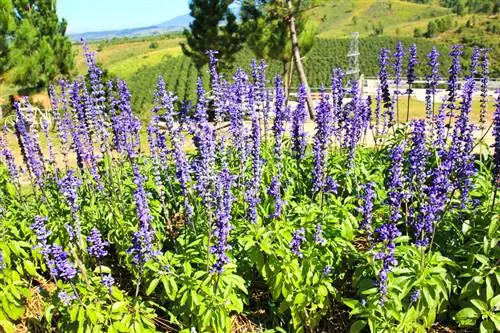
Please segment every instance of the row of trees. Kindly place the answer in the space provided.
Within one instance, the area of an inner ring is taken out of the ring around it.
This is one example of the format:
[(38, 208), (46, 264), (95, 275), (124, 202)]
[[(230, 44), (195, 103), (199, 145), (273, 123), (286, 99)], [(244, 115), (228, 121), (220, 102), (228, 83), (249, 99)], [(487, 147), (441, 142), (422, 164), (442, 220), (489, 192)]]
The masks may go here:
[[(445, 6), (451, 8), (459, 15), (463, 15), (467, 13), (487, 13), (489, 14), (494, 13), (498, 13), (500, 9), (500, 0), (442, 0), (441, 3)], [(430, 3), (434, 0), (409, 0), (417, 3)]]
[[(234, 0), (191, 0), (190, 5), (191, 15), (194, 19), (189, 28), (185, 30), (186, 43), (181, 45), (184, 53), (191, 58), (199, 69), (209, 61), (205, 51), (212, 49), (218, 50), (219, 64), (220, 70), (231, 68), (237, 51), (246, 43), (258, 58), (271, 59), (280, 61), (282, 65), (282, 72), (285, 79), (285, 89), (289, 86), (295, 68), (302, 83), (308, 88), (307, 80), (303, 66), (302, 57), (313, 45), (315, 33), (315, 28), (312, 22), (306, 20), (304, 12), (318, 3), (318, 1), (298, 0), (243, 0), (239, 2), (241, 20), (238, 21), (230, 7), (234, 4)], [(310, 117), (313, 118), (312, 100), (308, 96), (308, 102)]]
[(59, 74), (69, 75), (74, 67), (74, 57), (69, 39), (65, 35), (67, 24), (65, 20), (58, 20), (55, 0), (0, 0), (0, 78), (8, 71), (13, 83), (30, 88), (41, 88), (45, 86)]

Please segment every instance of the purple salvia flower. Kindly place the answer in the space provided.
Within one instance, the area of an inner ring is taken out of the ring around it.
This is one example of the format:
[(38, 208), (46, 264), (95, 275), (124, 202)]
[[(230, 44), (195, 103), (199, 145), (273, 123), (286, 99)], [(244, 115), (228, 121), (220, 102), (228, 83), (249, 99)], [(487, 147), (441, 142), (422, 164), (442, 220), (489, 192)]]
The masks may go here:
[(403, 164), (404, 142), (390, 150), (390, 154), (391, 164), (388, 171), (389, 176), (388, 183), (389, 192), (388, 193), (388, 200), (390, 208), (390, 221), (395, 224), (401, 217), (401, 208), (402, 202), (405, 197), (404, 191), (405, 177), (403, 171)]
[(225, 97), (221, 85), (221, 78), (217, 70), (217, 60), (216, 56), (219, 52), (215, 50), (210, 50), (205, 53), (209, 56), (209, 70), (211, 86), (213, 98), (214, 114), (214, 118), (216, 123), (222, 122), (225, 115), (223, 114), (224, 108)]
[(76, 176), (74, 170), (67, 170), (66, 175), (57, 181), (59, 190), (61, 194), (62, 194), (71, 210), (73, 216), (76, 217), (77, 212), (79, 208), (78, 203), (78, 188), (82, 185), (82, 181)]
[(6, 266), (4, 260), (3, 253), (0, 249), (0, 271), (4, 269), (5, 269)]
[(488, 54), (490, 50), (488, 49), (482, 49), (481, 73), (481, 80), (480, 89), (481, 93), (480, 104), (480, 117), (479, 121), (480, 123), (480, 127), (484, 132), (486, 122), (487, 110), (488, 93), (489, 73), (489, 59)]
[(213, 235), (217, 240), (215, 244), (211, 247), (211, 253), (215, 255), (216, 259), (215, 263), (212, 265), (211, 272), (219, 274), (223, 273), (223, 266), (230, 262), (226, 252), (232, 248), (228, 243), (229, 234), (232, 228), (231, 221), (231, 217), (232, 203), (234, 199), (231, 190), (235, 177), (230, 174), (226, 167), (219, 174), (216, 186), (216, 197), (217, 205), (216, 220), (214, 226)]
[(469, 193), (472, 186), (472, 178), (476, 172), (472, 152), (474, 140), (473, 134), (474, 126), (470, 121), (470, 115), (472, 108), (472, 97), (475, 84), (473, 76), (466, 79), (463, 89), (460, 114), (455, 124), (452, 140), (452, 144), (448, 158), (454, 161), (458, 188), (461, 194), (461, 207), (464, 208), (469, 201)]
[(450, 54), (452, 59), (452, 63), (448, 71), (449, 75), (447, 86), (448, 94), (448, 104), (449, 114), (450, 120), (454, 115), (455, 103), (457, 96), (459, 85), (459, 77), (461, 70), (460, 57), (463, 53), (461, 45), (454, 45)]
[(410, 303), (413, 304), (417, 302), (421, 295), (420, 290), (421, 289), (415, 289), (410, 295)]
[(426, 147), (426, 129), (424, 120), (414, 120), (412, 123), (411, 141), (412, 145), (408, 157), (409, 166), (408, 167), (408, 178), (412, 195), (417, 195), (416, 191), (424, 187), (426, 179), (426, 166), (429, 153)]
[(381, 90), (379, 85), (377, 88), (375, 101), (375, 140), (378, 140), (378, 138), (382, 132), (381, 132), (380, 128), (381, 118), (380, 120), (381, 112), (380, 114), (381, 106)]
[(326, 241), (324, 237), (323, 236), (323, 229), (321, 223), (317, 223), (316, 226), (315, 234), (314, 235), (315, 243), (321, 246), (325, 245), (326, 243)]
[(194, 188), (198, 193), (202, 199), (202, 201), (206, 208), (211, 207), (213, 187), (215, 180), (215, 176), (214, 172), (216, 148), (215, 131), (212, 125), (207, 122), (199, 124), (200, 128), (197, 129), (193, 139), (198, 150), (198, 155), (193, 163), (193, 167), (196, 177), (196, 181)]
[(300, 248), (303, 242), (306, 240), (305, 235), (305, 230), (306, 229), (302, 228), (297, 230), (293, 233), (293, 235), (289, 245), (291, 249), (292, 254), (293, 254), (301, 258), (303, 257), (303, 253), (302, 253)]
[(63, 305), (64, 306), (70, 306), (74, 300), (77, 300), (77, 296), (74, 294), (69, 294), (65, 291), (61, 291), (58, 293), (58, 297), (61, 302)]
[(183, 197), (183, 201), (185, 213), (188, 221), (192, 222), (191, 221), (193, 214), (193, 208), (189, 200), (189, 188), (190, 176), (189, 163), (183, 148), (184, 139), (179, 132), (177, 132), (174, 141), (174, 159), (176, 170), (176, 178), (180, 185), (181, 191)]
[(327, 176), (324, 184), (324, 188), (323, 189), (324, 193), (333, 194), (337, 194), (338, 188), (339, 185), (337, 181), (332, 178), (331, 176)]
[(114, 278), (109, 274), (105, 275), (104, 275), (101, 280), (102, 285), (107, 288), (109, 294), (113, 293), (112, 292), (112, 288), (115, 282)]
[(494, 145), (493, 143), (494, 152), (493, 157), (494, 163), (493, 178), (494, 184), (497, 188), (500, 184), (500, 91), (497, 91), (496, 106), (493, 118), (493, 131), (492, 131), (494, 139)]
[(324, 190), (325, 184), (325, 168), (328, 155), (327, 146), (329, 142), (331, 131), (331, 111), (328, 97), (323, 90), (321, 99), (316, 108), (316, 131), (313, 140), (314, 169), (313, 174), (313, 191), (315, 192)]
[(7, 169), (9, 173), (9, 177), (12, 182), (17, 181), (18, 181), (19, 171), (17, 166), (16, 165), (14, 156), (12, 152), (8, 147), (5, 139), (5, 135), (6, 127), (2, 127), (2, 133), (0, 136), (0, 156), (2, 156), (2, 161), (7, 167)]
[(332, 74), (331, 82), (332, 96), (332, 133), (337, 136), (339, 141), (342, 141), (341, 134), (341, 130), (344, 125), (345, 119), (345, 113), (343, 109), (344, 92), (343, 81), (343, 73), (341, 69), (333, 69)]
[(249, 182), (249, 186), (247, 187), (245, 195), (248, 206), (247, 216), (250, 222), (255, 223), (257, 222), (257, 206), (260, 202), (260, 188), (262, 177), (262, 171), (263, 161), (261, 157), (260, 127), (257, 112), (251, 108), (251, 119), (252, 123), (251, 128), (251, 155), (252, 165), (251, 178)]
[(158, 252), (154, 250), (154, 230), (152, 230), (150, 223), (152, 219), (148, 205), (146, 192), (144, 186), (145, 177), (140, 173), (139, 168), (136, 163), (132, 163), (132, 167), (134, 175), (134, 183), (137, 187), (134, 191), (134, 196), (136, 207), (135, 207), (139, 224), (139, 230), (133, 234), (132, 245), (127, 251), (128, 254), (132, 255), (132, 261), (136, 264), (141, 266), (152, 258), (157, 256)]
[(87, 63), (91, 92), (91, 103), (89, 109), (91, 119), (88, 119), (90, 128), (91, 131), (96, 133), (98, 137), (98, 141), (102, 154), (107, 150), (109, 135), (105, 119), (105, 104), (106, 98), (105, 96), (104, 85), (102, 81), (103, 72), (97, 65), (95, 59), (95, 53), (90, 51), (87, 44), (82, 40), (82, 44), (84, 51), (84, 56)]
[(138, 156), (140, 148), (140, 138), (139, 134), (141, 126), (140, 120), (132, 113), (130, 102), (131, 96), (126, 85), (125, 81), (121, 80), (118, 83), (118, 93), (119, 97), (117, 103), (118, 109), (120, 110), (120, 114), (118, 117), (118, 121), (117, 128), (118, 132), (119, 152), (125, 152), (130, 160)]
[(98, 259), (98, 260), (108, 255), (106, 248), (109, 244), (108, 242), (102, 240), (102, 237), (100, 233), (96, 228), (92, 228), (90, 232), (90, 234), (86, 239), (89, 244), (87, 248), (88, 253), (92, 256)]
[(233, 77), (234, 83), (231, 87), (231, 94), (232, 96), (229, 108), (230, 127), (229, 128), (234, 146), (237, 151), (241, 164), (244, 164), (246, 155), (245, 142), (246, 135), (243, 121), (245, 116), (244, 108), (244, 104), (248, 94), (248, 78), (246, 74), (242, 69), (238, 68)]
[(475, 77), (476, 76), (478, 72), (477, 73), (478, 62), (479, 64), (480, 51), (479, 47), (475, 46), (473, 50), (473, 53), (471, 58), (470, 69), (470, 75), (471, 77)]
[[(174, 107), (174, 103), (177, 101), (177, 97), (171, 92), (166, 90), (164, 79), (160, 77), (158, 80), (156, 94), (155, 98), (158, 98), (160, 103), (159, 105), (164, 111), (161, 118), (163, 119), (166, 125), (167, 132), (167, 136), (171, 139), (173, 135), (174, 129), (174, 118), (176, 114)], [(160, 148), (164, 143), (160, 142), (157, 144)], [(161, 141), (161, 136), (157, 139)]]
[(371, 236), (373, 213), (374, 200), (376, 195), (374, 188), (375, 184), (372, 182), (367, 183), (361, 186), (363, 191), (363, 195), (361, 196), (362, 204), (359, 210), (362, 215), (362, 221), (360, 224), (360, 229), (365, 231), (369, 237)]
[(282, 209), (283, 203), (281, 196), (281, 186), (280, 177), (276, 176), (273, 176), (267, 192), (274, 200), (274, 212), (268, 216), (270, 217), (268, 218), (277, 218), (281, 216)]
[(283, 135), (285, 131), (285, 122), (287, 118), (286, 111), (286, 98), (283, 87), (283, 82), (281, 76), (277, 75), (274, 80), (275, 86), (275, 93), (274, 112), (275, 116), (274, 121), (272, 128), (275, 143), (274, 148), (274, 153), (277, 160), (281, 163), (282, 155), (282, 151)]
[(392, 55), (394, 59), (393, 61), (393, 65), (395, 76), (394, 84), (396, 85), (396, 89), (395, 94), (396, 96), (400, 94), (399, 89), (400, 84), (401, 86), (402, 80), (403, 65), (403, 61), (405, 54), (404, 47), (400, 41), (398, 41), (396, 45), (396, 50), (394, 54)]
[(413, 44), (409, 47), (408, 52), (408, 61), (406, 74), (407, 76), (407, 82), (408, 86), (407, 93), (409, 95), (411, 95), (413, 91), (411, 87), (415, 80), (417, 79), (416, 74), (416, 66), (418, 63), (417, 53), (417, 49), (416, 44)]
[(203, 83), (200, 77), (198, 77), (197, 82), (197, 92), (198, 100), (193, 118), (196, 123), (201, 123), (206, 122), (208, 121), (207, 108), (208, 103), (207, 99), (205, 95), (205, 90), (203, 87)]
[(32, 134), (28, 132), (26, 127), (27, 121), (21, 110), (21, 106), (16, 102), (14, 106), (16, 110), (17, 117), (15, 125), (16, 134), (18, 138), (20, 147), (21, 147), (24, 159), (30, 173), (34, 179), (37, 185), (41, 186), (43, 181), (43, 175), (45, 170), (40, 148)]
[(448, 196), (453, 190), (453, 186), (450, 179), (450, 175), (453, 167), (453, 162), (448, 155), (439, 165), (434, 168), (430, 174), (430, 178), (432, 179), (430, 186), (425, 189), (426, 195), (422, 205), (420, 208), (414, 228), (415, 233), (416, 245), (421, 246), (429, 246), (429, 237), (433, 232), (434, 226), (448, 201)]
[[(380, 86), (383, 104), (385, 108), (389, 110), (391, 106), (391, 99), (389, 90), (388, 77), (388, 71), (387, 67), (388, 55), (391, 52), (387, 49), (381, 49), (379, 57), (379, 74)], [(392, 125), (393, 114), (390, 118), (390, 124)]]
[(301, 84), (299, 87), (298, 96), (298, 102), (296, 107), (293, 112), (292, 117), (291, 138), (292, 136), (292, 150), (296, 159), (300, 160), (304, 157), (306, 145), (306, 134), (304, 130), (304, 123), (307, 115), (306, 110), (306, 104), (307, 92), (304, 85)]
[(64, 251), (62, 247), (58, 245), (54, 244), (50, 246), (50, 251), (48, 255), (49, 259), (48, 258), (47, 264), (50, 270), (50, 273), (54, 278), (63, 280), (63, 281), (67, 282), (72, 279), (77, 275), (77, 271), (73, 263), (70, 262), (68, 253)]
[(425, 99), (426, 105), (426, 117), (431, 120), (434, 115), (434, 104), (435, 95), (437, 91), (437, 87), (441, 78), (439, 74), (439, 65), (440, 67), (439, 58), (440, 55), (435, 46), (433, 47), (430, 53), (427, 54), (428, 61), (427, 64), (430, 69), (430, 73), (426, 77), (426, 95)]
[(351, 88), (350, 92), (352, 99), (346, 107), (345, 132), (343, 146), (348, 148), (348, 159), (347, 163), (349, 168), (353, 168), (355, 153), (355, 149), (357, 144), (361, 139), (363, 133), (364, 115), (365, 112), (363, 103), (361, 100), (359, 87), (357, 81), (351, 81)]
[(381, 251), (376, 254), (374, 258), (377, 260), (381, 260), (382, 264), (382, 268), (379, 272), (378, 281), (378, 287), (380, 295), (380, 302), (382, 306), (384, 305), (387, 297), (388, 274), (393, 267), (397, 266), (397, 261), (394, 255), (394, 251), (395, 247), (394, 240), (401, 235), (395, 224), (389, 222), (384, 224), (375, 230), (378, 237), (378, 241), (383, 244)]

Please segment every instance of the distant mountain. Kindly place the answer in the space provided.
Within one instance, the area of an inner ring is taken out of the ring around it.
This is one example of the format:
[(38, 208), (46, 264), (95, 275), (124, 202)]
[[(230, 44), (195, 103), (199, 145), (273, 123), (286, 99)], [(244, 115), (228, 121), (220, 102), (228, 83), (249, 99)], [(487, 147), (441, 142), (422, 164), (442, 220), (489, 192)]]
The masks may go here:
[(82, 38), (88, 41), (126, 37), (136, 37), (147, 36), (182, 31), (183, 29), (188, 27), (193, 18), (188, 14), (177, 16), (169, 20), (153, 26), (106, 31), (88, 32), (73, 34), (68, 34), (68, 36), (71, 40), (78, 41)]
[(189, 24), (191, 23), (193, 19), (194, 18), (189, 15), (191, 14), (186, 14), (178, 16), (177, 16), (169, 20), (159, 24), (158, 26), (170, 28), (176, 28), (179, 30), (181, 30), (185, 28), (188, 28)]

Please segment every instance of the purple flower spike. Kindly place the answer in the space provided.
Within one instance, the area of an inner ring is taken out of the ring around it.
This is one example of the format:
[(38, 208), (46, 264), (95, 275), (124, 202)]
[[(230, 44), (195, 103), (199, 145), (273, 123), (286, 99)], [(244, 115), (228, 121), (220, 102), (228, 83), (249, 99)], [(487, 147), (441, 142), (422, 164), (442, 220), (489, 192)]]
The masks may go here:
[(90, 234), (87, 238), (87, 242), (89, 243), (87, 250), (90, 255), (95, 257), (98, 259), (105, 257), (108, 253), (106, 249), (105, 248), (110, 244), (107, 242), (102, 240), (102, 238), (100, 233), (96, 228), (92, 228)]
[(290, 244), (291, 252), (295, 255), (301, 258), (303, 257), (303, 253), (302, 253), (300, 248), (303, 242), (306, 240), (305, 235), (305, 230), (306, 229), (303, 228), (296, 230), (293, 235)]

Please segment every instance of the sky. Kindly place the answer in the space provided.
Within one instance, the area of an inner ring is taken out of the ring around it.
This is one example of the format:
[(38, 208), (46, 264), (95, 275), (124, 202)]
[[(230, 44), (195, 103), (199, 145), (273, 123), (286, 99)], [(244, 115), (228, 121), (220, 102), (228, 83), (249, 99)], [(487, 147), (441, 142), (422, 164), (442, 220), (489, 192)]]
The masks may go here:
[(68, 22), (67, 33), (76, 33), (142, 27), (153, 25), (166, 21), (176, 16), (187, 14), (189, 13), (188, 0), (57, 0), (57, 11), (59, 18), (65, 18)]

